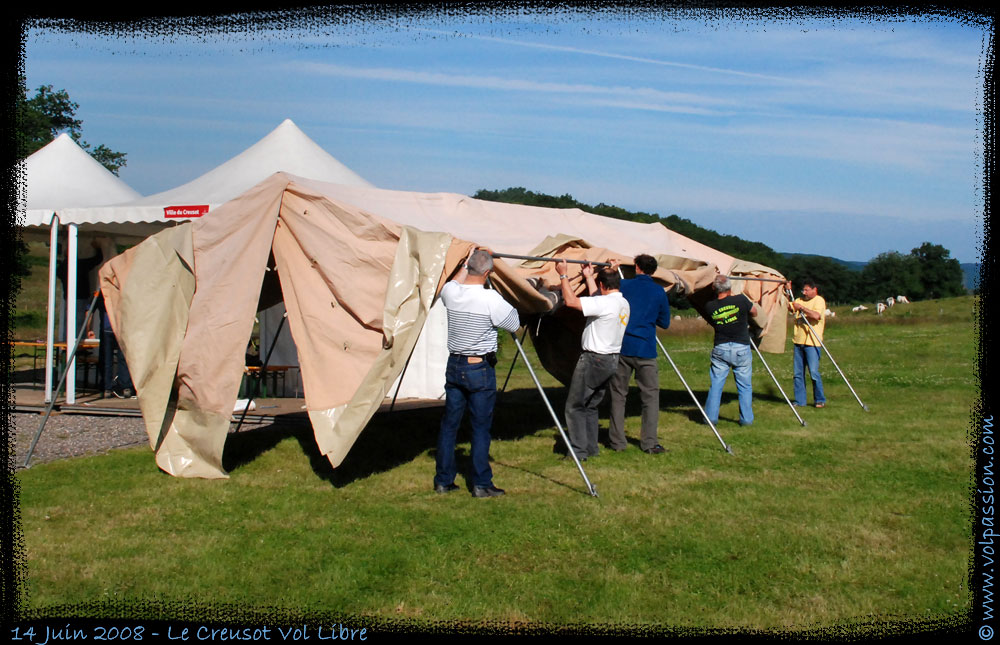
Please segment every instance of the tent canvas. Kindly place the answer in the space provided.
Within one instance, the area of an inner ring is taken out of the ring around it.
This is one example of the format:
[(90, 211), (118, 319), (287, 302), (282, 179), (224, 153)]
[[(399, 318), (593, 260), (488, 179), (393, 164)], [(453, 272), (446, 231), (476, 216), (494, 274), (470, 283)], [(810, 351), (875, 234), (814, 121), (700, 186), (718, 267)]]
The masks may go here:
[[(288, 326), (300, 358), (306, 407), (320, 451), (337, 467), (402, 370), (439, 290), (475, 244), (514, 254), (539, 254), (546, 246), (563, 256), (601, 260), (652, 251), (665, 262), (655, 277), (694, 293), (711, 283), (717, 266), (698, 259), (662, 226), (621, 222), (585, 213), (485, 202), (458, 195), (410, 193), (345, 187), (277, 173), (201, 219), (155, 235), (103, 266), (100, 280), (113, 324), (126, 355), (158, 466), (175, 477), (227, 477), (220, 460), (243, 370), (244, 357), (266, 276), (276, 274), (288, 314)], [(551, 312), (554, 303), (546, 289), (559, 282), (550, 263), (538, 266), (497, 261), (493, 285), (526, 318)], [(776, 289), (763, 294), (764, 326), (772, 333), (784, 333), (783, 295)], [(537, 347), (566, 334), (534, 338)], [(781, 323), (772, 325), (775, 310)]]

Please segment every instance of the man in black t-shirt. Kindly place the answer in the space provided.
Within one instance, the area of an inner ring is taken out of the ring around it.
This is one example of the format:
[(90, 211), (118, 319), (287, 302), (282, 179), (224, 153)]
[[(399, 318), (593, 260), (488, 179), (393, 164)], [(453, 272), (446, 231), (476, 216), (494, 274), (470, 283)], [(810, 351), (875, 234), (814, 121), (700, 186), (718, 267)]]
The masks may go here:
[(752, 352), (749, 333), (749, 317), (758, 315), (756, 307), (745, 295), (732, 295), (730, 280), (725, 276), (719, 275), (712, 284), (718, 297), (705, 306), (715, 332), (710, 371), (711, 383), (705, 405), (705, 413), (713, 424), (717, 423), (723, 388), (731, 368), (737, 385), (741, 425), (748, 426), (753, 423), (752, 398)]

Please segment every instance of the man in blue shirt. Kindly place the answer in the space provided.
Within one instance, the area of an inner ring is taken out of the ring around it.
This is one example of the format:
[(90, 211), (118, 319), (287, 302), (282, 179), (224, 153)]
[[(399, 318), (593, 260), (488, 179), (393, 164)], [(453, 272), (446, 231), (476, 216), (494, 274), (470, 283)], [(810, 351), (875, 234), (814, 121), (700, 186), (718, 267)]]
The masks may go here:
[(611, 402), (609, 436), (610, 448), (622, 452), (627, 446), (624, 424), (626, 398), (633, 371), (640, 391), (642, 407), (640, 449), (649, 454), (660, 454), (667, 451), (658, 443), (659, 391), (659, 379), (657, 359), (656, 327), (669, 328), (671, 317), (669, 303), (665, 290), (650, 277), (657, 269), (657, 261), (652, 256), (643, 254), (634, 258), (636, 278), (621, 281), (620, 291), (629, 303), (631, 312), (622, 345), (617, 371), (610, 384)]

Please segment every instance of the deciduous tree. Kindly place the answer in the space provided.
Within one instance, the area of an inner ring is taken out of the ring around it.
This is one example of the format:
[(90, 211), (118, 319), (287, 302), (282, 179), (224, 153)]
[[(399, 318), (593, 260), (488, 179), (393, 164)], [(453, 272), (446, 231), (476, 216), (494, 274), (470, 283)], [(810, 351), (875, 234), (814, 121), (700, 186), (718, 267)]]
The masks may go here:
[(126, 165), (126, 153), (114, 151), (102, 144), (94, 146), (82, 140), (82, 121), (76, 117), (76, 111), (80, 105), (70, 99), (65, 89), (55, 90), (52, 85), (39, 86), (34, 96), (28, 97), (23, 77), (22, 76), (19, 90), (16, 94), (17, 134), (18, 157), (23, 159), (49, 143), (61, 133), (65, 132), (85, 150), (110, 171), (117, 176), (120, 169)]

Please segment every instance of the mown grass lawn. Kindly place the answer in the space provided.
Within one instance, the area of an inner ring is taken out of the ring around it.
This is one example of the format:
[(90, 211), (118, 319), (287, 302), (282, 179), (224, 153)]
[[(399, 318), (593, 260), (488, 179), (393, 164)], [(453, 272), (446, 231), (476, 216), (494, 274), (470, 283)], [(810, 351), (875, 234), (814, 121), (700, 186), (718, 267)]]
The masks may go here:
[[(466, 490), (440, 497), (431, 491), (439, 408), (377, 415), (340, 468), (333, 470), (317, 452), (309, 428), (284, 425), (231, 434), (224, 457), (232, 478), (224, 481), (181, 480), (159, 473), (148, 448), (40, 465), (17, 474), (27, 558), (26, 607), (30, 615), (89, 601), (193, 602), (302, 611), (334, 611), (361, 619), (540, 625), (624, 625), (777, 630), (797, 630), (870, 620), (946, 620), (969, 610), (968, 571), (971, 543), (969, 426), (975, 397), (973, 299), (969, 297), (897, 306), (881, 317), (842, 310), (828, 325), (827, 345), (870, 412), (864, 412), (825, 355), (821, 364), (829, 401), (826, 409), (804, 408), (802, 427), (757, 359), (754, 367), (755, 425), (739, 428), (734, 383), (727, 383), (718, 430), (735, 454), (726, 454), (668, 364), (662, 359), (660, 440), (671, 452), (651, 457), (638, 450), (638, 396), (633, 388), (627, 423), (631, 446), (624, 454), (607, 450), (584, 465), (600, 496), (590, 497), (575, 466), (553, 451), (557, 432), (523, 366), (519, 365), (497, 409), (492, 452), (495, 482), (509, 492), (504, 498), (476, 500)], [(662, 340), (702, 403), (708, 387), (709, 333), (676, 326)], [(791, 354), (764, 356), (790, 396)], [(545, 374), (542, 381), (561, 419), (565, 389)], [(498, 371), (501, 383), (515, 348), (507, 341)]]

